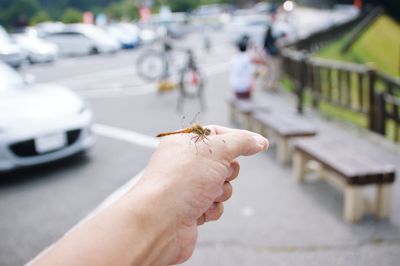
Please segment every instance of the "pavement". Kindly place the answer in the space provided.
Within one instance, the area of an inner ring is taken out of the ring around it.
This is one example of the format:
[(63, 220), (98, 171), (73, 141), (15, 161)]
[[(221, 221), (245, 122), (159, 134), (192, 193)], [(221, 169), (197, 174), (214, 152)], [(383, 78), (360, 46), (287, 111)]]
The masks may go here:
[[(299, 185), (291, 178), (292, 172), (291, 166), (284, 167), (278, 164), (275, 155), (275, 149), (273, 142), (270, 151), (251, 158), (241, 158), (241, 171), (240, 178), (234, 182), (234, 197), (226, 204), (225, 213), (220, 221), (208, 224), (200, 229), (198, 244), (193, 256), (185, 265), (347, 265), (397, 265), (400, 258), (400, 182), (394, 184), (392, 215), (390, 220), (377, 220), (367, 215), (360, 224), (348, 224), (343, 221), (342, 214), (343, 197), (341, 193), (322, 181), (314, 182)], [(397, 174), (400, 169), (400, 146), (367, 131), (338, 121), (330, 121), (313, 110), (306, 110), (304, 117), (317, 127), (320, 135), (344, 139), (371, 155), (397, 166)], [(295, 112), (295, 97), (284, 92), (270, 93), (258, 90), (253, 100), (267, 105), (275, 112)], [(370, 198), (374, 195), (370, 187), (363, 192)]]
[[(154, 150), (154, 134), (180, 128), (183, 115), (191, 119), (199, 110), (198, 102), (194, 100), (185, 101), (183, 114), (176, 113), (177, 92), (157, 94), (154, 84), (146, 84), (136, 76), (134, 70), (135, 60), (141, 52), (140, 50), (124, 51), (112, 56), (94, 56), (62, 60), (52, 65), (37, 65), (21, 72), (35, 74), (39, 82), (53, 82), (68, 86), (84, 97), (94, 112), (97, 142), (87, 156), (78, 156), (51, 164), (23, 170), (0, 176), (0, 265), (8, 266), (24, 264), (84, 218), (122, 187), (133, 184)], [(241, 173), (233, 184), (234, 194), (230, 201), (226, 203), (224, 216), (217, 222), (212, 222), (200, 227), (198, 242), (192, 258), (183, 265), (372, 265), (397, 265), (400, 260), (400, 181), (394, 184), (392, 216), (390, 220), (379, 221), (367, 216), (361, 224), (351, 225), (344, 223), (341, 216), (343, 199), (342, 194), (323, 182), (310, 182), (303, 185), (296, 184), (291, 178), (292, 170), (290, 166), (284, 167), (277, 163), (273, 144), (269, 151), (250, 157), (240, 157)], [(201, 49), (201, 37), (197, 35), (190, 36), (184, 43), (194, 48), (202, 70), (206, 74), (207, 84), (205, 93), (207, 109), (200, 114), (201, 124), (217, 124), (230, 126), (226, 98), (230, 93), (228, 83), (230, 57), (234, 51), (223, 32), (214, 32), (213, 37), (213, 48), (209, 55)], [(366, 131), (339, 122), (327, 120), (313, 110), (306, 110), (305, 116), (318, 127), (320, 133), (329, 136), (340, 136), (353, 142), (369, 153), (384, 158), (400, 169), (400, 154), (398, 146)], [(295, 107), (294, 97), (284, 92), (272, 93), (256, 90), (255, 100), (265, 103), (276, 111), (293, 112)], [(307, 16), (308, 24), (312, 16)], [(366, 194), (373, 192), (367, 189)]]

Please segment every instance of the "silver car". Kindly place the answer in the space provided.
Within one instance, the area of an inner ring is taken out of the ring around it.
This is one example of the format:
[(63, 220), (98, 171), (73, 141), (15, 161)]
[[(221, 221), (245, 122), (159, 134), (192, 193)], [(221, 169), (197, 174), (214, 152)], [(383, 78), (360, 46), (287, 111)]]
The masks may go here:
[(2, 26), (0, 26), (0, 61), (1, 61), (13, 67), (17, 68), (21, 66), (26, 60), (27, 59), (27, 55), (22, 49), (12, 42), (7, 32), (6, 32)]
[(94, 144), (94, 137), (91, 132), (92, 114), (81, 98), (72, 91), (64, 87), (50, 84), (26, 84), (16, 71), (4, 64), (0, 64), (0, 119), (0, 171), (10, 170), (15, 168), (34, 165), (52, 161), (86, 150)]

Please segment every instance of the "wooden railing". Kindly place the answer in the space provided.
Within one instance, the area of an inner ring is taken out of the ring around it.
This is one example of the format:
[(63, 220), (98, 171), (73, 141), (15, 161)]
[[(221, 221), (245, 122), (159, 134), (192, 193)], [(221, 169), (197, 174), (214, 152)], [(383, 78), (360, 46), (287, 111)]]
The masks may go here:
[(312, 107), (317, 108), (321, 102), (340, 107), (363, 116), (368, 120), (368, 128), (375, 132), (385, 135), (396, 141), (400, 141), (400, 80), (376, 71), (369, 66), (315, 58), (310, 58), (306, 51), (301, 52), (291, 49), (285, 49), (282, 53), (283, 72), (295, 83), (295, 91), (298, 100), (297, 109), (301, 113), (305, 105), (304, 95), (307, 91), (311, 98)]

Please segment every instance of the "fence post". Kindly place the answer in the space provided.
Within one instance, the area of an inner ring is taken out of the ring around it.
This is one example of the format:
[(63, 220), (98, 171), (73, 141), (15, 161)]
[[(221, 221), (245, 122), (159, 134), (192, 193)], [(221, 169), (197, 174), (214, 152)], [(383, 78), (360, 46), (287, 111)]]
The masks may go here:
[(385, 92), (380, 92), (382, 93), (377, 93), (375, 94), (377, 98), (376, 99), (377, 106), (376, 125), (377, 132), (383, 135), (387, 134), (386, 133), (386, 119)]
[(376, 71), (372, 68), (371, 68), (367, 70), (368, 84), (368, 88), (369, 108), (368, 119), (369, 125), (368, 125), (370, 130), (375, 132), (380, 133), (378, 129), (377, 122), (378, 118), (379, 120), (378, 113), (379, 113), (378, 98), (375, 92), (375, 77)]
[(308, 55), (307, 51), (302, 51), (302, 54), (300, 59), (298, 75), (298, 80), (296, 83), (297, 89), (296, 87), (297, 103), (297, 111), (300, 115), (301, 114), (303, 113), (304, 105), (304, 92), (307, 84), (308, 70)]

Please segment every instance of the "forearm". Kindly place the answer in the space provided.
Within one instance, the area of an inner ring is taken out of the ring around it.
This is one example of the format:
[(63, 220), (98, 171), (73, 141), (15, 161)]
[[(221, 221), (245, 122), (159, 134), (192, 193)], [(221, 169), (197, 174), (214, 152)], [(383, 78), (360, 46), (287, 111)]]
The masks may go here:
[(35, 261), (32, 265), (167, 265), (175, 254), (170, 248), (175, 240), (173, 216), (166, 214), (167, 208), (162, 208), (161, 193), (153, 191), (140, 191), (136, 189), (107, 209), (102, 211), (92, 218), (79, 225), (61, 239), (41, 257)]

